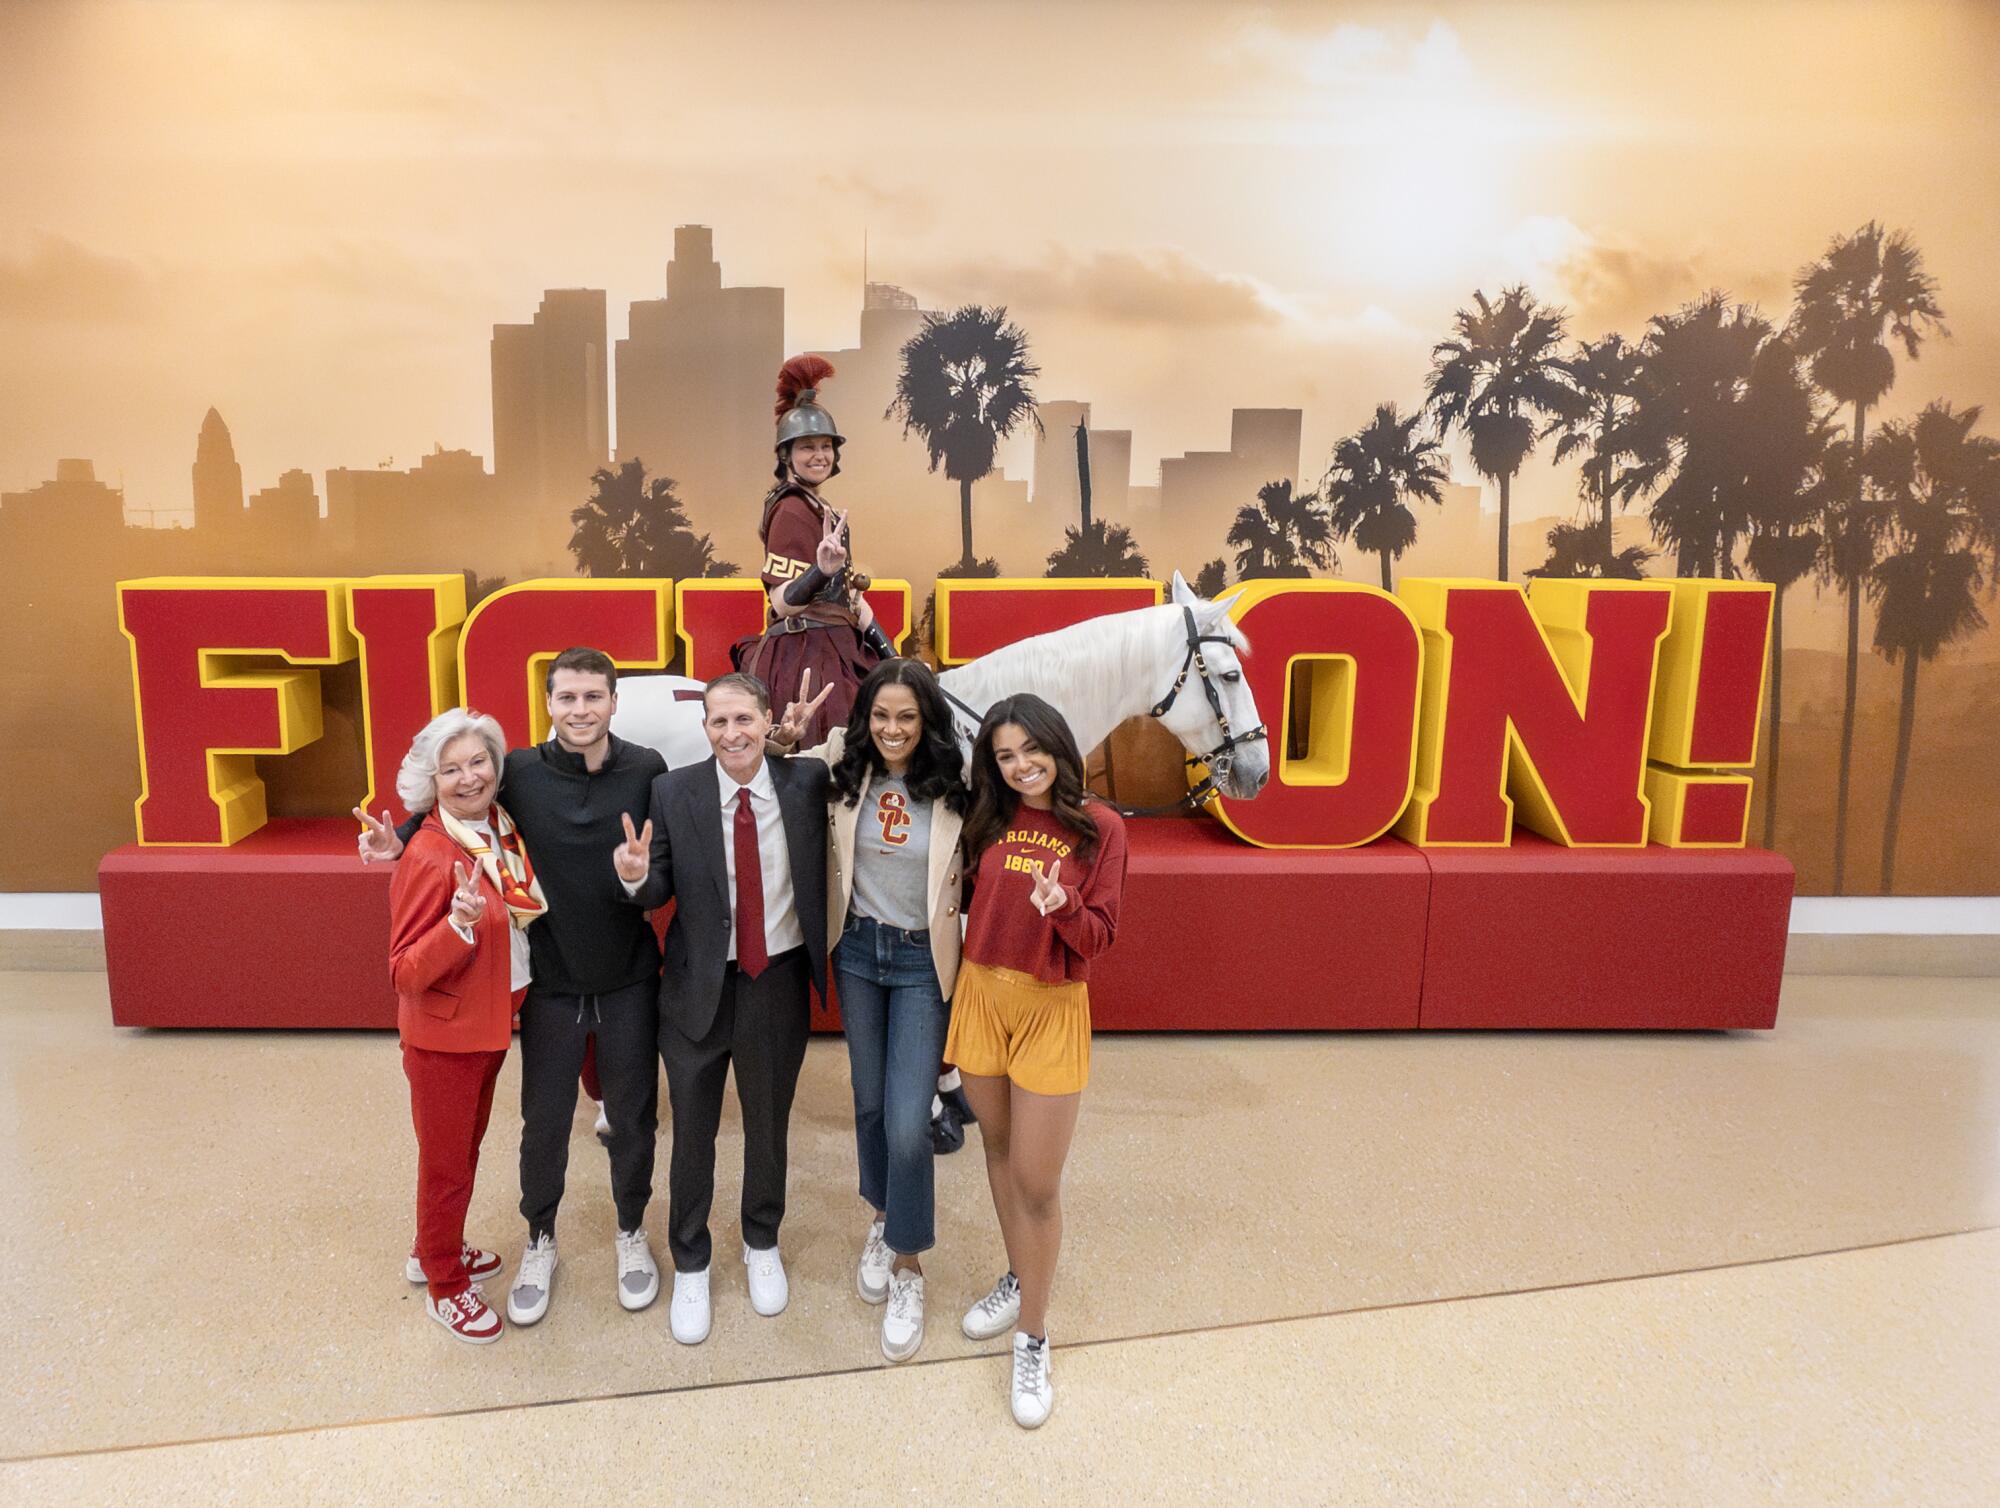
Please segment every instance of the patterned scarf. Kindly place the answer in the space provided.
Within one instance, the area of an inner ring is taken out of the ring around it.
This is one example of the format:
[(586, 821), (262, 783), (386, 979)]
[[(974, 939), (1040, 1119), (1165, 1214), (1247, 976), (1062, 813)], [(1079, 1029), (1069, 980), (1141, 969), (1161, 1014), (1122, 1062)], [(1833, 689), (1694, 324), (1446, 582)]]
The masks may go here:
[(440, 803), (435, 810), (446, 833), (484, 869), (507, 905), (513, 926), (524, 931), (531, 922), (547, 913), (547, 905), (527, 851), (510, 817), (497, 802), (491, 807), (490, 821), (498, 843), (489, 844), (479, 832), (450, 815)]

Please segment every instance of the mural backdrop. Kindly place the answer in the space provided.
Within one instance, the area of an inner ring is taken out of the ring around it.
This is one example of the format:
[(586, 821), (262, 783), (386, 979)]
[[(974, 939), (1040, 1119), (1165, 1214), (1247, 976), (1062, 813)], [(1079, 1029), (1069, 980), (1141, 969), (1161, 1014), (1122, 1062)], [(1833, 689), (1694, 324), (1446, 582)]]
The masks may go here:
[[(727, 575), (755, 569), (776, 367), (802, 349), (834, 361), (825, 399), (850, 439), (831, 496), (851, 510), (859, 563), (925, 591), (940, 573), (1163, 575), (1178, 567), (1207, 588), (1268, 575), (1728, 575), (1774, 582), (1782, 620), (1752, 835), (1792, 857), (1803, 893), (1990, 893), (2000, 886), (2000, 438), (2000, 292), (1991, 273), (2000, 137), (1984, 61), (2000, 55), (2000, 10), (1976, 5), (1178, 6), (1146, 6), (13, 5), (0, 12), (0, 890), (86, 890), (102, 852), (131, 838), (137, 769), (128, 663), (111, 587), (124, 576), (464, 570), (474, 597), (533, 574)], [(339, 811), (362, 786), (351, 666), (327, 672), (328, 736), (262, 768), (276, 814)], [(1178, 763), (1134, 729), (1098, 755), (1121, 796), (1150, 799)], [(969, 383), (982, 389), (981, 423), (942, 427), (937, 405)]]

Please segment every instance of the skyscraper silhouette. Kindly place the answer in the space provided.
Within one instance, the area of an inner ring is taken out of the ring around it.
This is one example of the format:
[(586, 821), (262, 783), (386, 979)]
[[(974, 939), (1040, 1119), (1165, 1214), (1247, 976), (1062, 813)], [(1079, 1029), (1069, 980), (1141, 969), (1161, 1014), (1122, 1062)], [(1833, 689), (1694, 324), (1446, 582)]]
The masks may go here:
[(97, 479), (91, 459), (58, 459), (55, 477), (28, 491), (0, 494), (0, 523), (24, 553), (35, 548), (59, 546), (64, 555), (50, 554), (51, 562), (66, 556), (84, 555), (100, 547), (106, 536), (124, 530), (123, 492)]
[(198, 434), (196, 457), (192, 467), (192, 491), (196, 529), (211, 537), (241, 525), (244, 506), (243, 474), (234, 454), (231, 436), (217, 409), (209, 408)]
[(495, 480), (513, 522), (524, 527), (537, 568), (566, 574), (574, 568), (566, 553), (570, 511), (588, 499), (591, 474), (609, 460), (605, 292), (600, 289), (547, 290), (531, 324), (494, 325), (491, 353)]
[(784, 359), (784, 292), (781, 288), (723, 287), (710, 227), (685, 224), (674, 229), (674, 254), (666, 269), (667, 297), (631, 303), (628, 336), (616, 343), (618, 459), (640, 459), (651, 476), (671, 476), (691, 518), (734, 548), (746, 536), (738, 525), (746, 518), (754, 535), (758, 502), (771, 484), (774, 388), (777, 371)]
[[(1038, 402), (1036, 410), (1042, 428), (1035, 435), (1031, 499), (1037, 511), (1059, 528), (1080, 521), (1080, 503), (1075, 431), (1078, 423), (1089, 423), (1090, 403), (1071, 400), (1051, 399)], [(1093, 463), (1093, 500), (1095, 504), (1095, 467)]]

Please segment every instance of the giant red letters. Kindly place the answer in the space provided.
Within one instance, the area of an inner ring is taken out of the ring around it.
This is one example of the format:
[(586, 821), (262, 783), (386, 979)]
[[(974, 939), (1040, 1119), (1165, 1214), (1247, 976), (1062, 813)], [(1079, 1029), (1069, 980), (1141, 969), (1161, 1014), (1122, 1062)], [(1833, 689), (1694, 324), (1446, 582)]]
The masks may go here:
[[(1254, 801), (1218, 800), (1216, 812), (1233, 833), (1266, 847), (1352, 847), (1380, 837), (1394, 824), (1410, 797), (1413, 782), (1422, 647), (1416, 621), (1402, 601), (1373, 587), (1338, 581), (1251, 582), (1237, 593), (1231, 613), (1252, 647), (1243, 667), (1269, 733), (1272, 782)], [(1303, 724), (1307, 745), (1296, 759), (1290, 751)]]
[[(1742, 846), (1773, 602), (1769, 586), (1747, 582), (1538, 580), (1527, 590), (1494, 581), (1411, 579), (1393, 596), (1355, 583), (1259, 581), (1241, 587), (1231, 613), (1252, 644), (1244, 669), (1271, 737), (1272, 783), (1254, 803), (1221, 799), (1213, 810), (1237, 836), (1266, 847), (1349, 847), (1392, 829), (1420, 845), (1505, 845), (1518, 822), (1558, 842), (1582, 846)], [(663, 668), (680, 638), (690, 675), (706, 679), (729, 668), (729, 644), (764, 625), (763, 587), (755, 581), (545, 580), (505, 587), (467, 615), (456, 575), (321, 580), (153, 579), (119, 585), (121, 623), (132, 647), (142, 764), (141, 842), (233, 844), (265, 820), (252, 755), (291, 752), (321, 734), (316, 666), (361, 657), (369, 790), (350, 793), (393, 808), (393, 772), (412, 734), (436, 711), (461, 701), (495, 715), (515, 743), (547, 736), (543, 681), (550, 658), (572, 644), (594, 645), (627, 669)], [(1138, 580), (945, 579), (937, 584), (936, 650), (949, 665), (1091, 617), (1158, 603), (1160, 583)], [(899, 644), (909, 631), (909, 584), (884, 580), (868, 594), (883, 627)]]
[(373, 812), (388, 807), (396, 821), (408, 815), (396, 791), (396, 773), (416, 734), (435, 716), (458, 702), (457, 643), (465, 611), (464, 577), (455, 574), (432, 576), (379, 576), (349, 582), (346, 593), (348, 622), (360, 649), (363, 685), (363, 737), (370, 786), (361, 803)]
[(141, 793), (135, 808), (141, 842), (224, 846), (235, 843), (266, 822), (265, 787), (256, 775), (252, 755), (291, 753), (322, 736), (322, 711), (317, 670), (275, 668), (272, 659), (300, 667), (345, 662), (357, 652), (345, 618), (344, 582), (337, 579), (148, 578), (119, 584), (120, 628), (130, 643), (141, 763)]
[(466, 704), (497, 718), (512, 744), (541, 742), (548, 734), (545, 682), (549, 663), (566, 648), (585, 645), (602, 650), (621, 668), (661, 668), (671, 659), (672, 645), (668, 621), (671, 583), (663, 580), (580, 580), (542, 579), (506, 587), (481, 602), (466, 621), (459, 645), (460, 686)]

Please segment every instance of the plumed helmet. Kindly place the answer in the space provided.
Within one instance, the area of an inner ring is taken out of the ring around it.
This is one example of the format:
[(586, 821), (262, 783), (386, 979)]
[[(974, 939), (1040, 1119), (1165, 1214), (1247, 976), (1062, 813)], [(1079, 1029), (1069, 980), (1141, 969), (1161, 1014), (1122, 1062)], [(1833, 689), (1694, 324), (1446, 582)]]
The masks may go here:
[(833, 417), (818, 401), (818, 390), (821, 384), (834, 375), (834, 367), (823, 358), (808, 355), (791, 358), (781, 368), (777, 381), (776, 428), (775, 446), (781, 455), (789, 443), (802, 437), (822, 435), (830, 437), (837, 445), (844, 443)]

